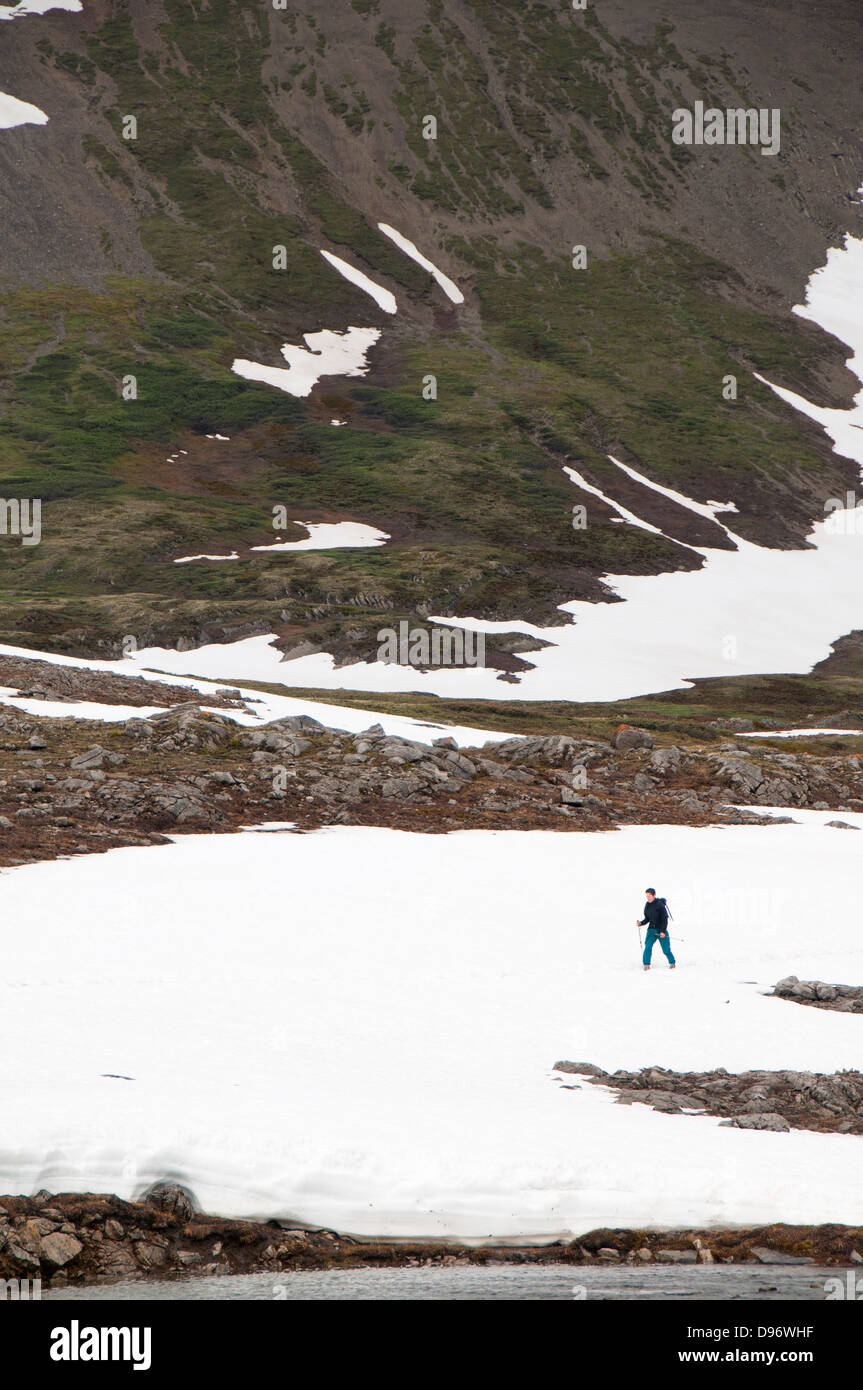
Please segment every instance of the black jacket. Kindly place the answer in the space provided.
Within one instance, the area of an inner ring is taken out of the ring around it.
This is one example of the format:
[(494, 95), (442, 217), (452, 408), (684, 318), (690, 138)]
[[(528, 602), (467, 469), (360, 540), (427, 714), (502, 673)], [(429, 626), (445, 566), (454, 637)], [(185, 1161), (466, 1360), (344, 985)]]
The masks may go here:
[(668, 915), (665, 899), (657, 897), (652, 901), (646, 901), (644, 909), (644, 919), (640, 924), (658, 932), (665, 932), (668, 928)]

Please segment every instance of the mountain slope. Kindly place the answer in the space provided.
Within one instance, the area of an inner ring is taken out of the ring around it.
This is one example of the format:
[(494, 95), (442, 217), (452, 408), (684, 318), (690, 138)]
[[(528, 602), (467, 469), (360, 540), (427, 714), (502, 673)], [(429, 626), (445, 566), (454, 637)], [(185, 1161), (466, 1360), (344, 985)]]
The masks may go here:
[[(50, 123), (0, 134), (0, 411), (3, 494), (43, 498), (42, 544), (28, 549), (9, 536), (0, 548), (0, 640), (113, 655), (126, 637), (176, 644), (270, 629), (349, 659), (373, 650), (379, 626), (430, 612), (549, 623), (563, 600), (609, 596), (600, 576), (697, 567), (698, 555), (660, 534), (616, 524), (613, 510), (569, 480), (564, 464), (629, 508), (682, 543), (727, 546), (720, 527), (619, 476), (607, 454), (699, 501), (734, 499), (738, 534), (774, 546), (799, 546), (827, 499), (854, 485), (858, 471), (751, 375), (755, 370), (820, 402), (846, 404), (854, 386), (839, 345), (789, 312), (813, 267), (847, 227), (862, 164), (853, 72), (863, 28), (854, 4), (701, 4), (607, 3), (599, 15), (557, 3), (361, 0), (329, 13), (307, 0), (281, 12), (252, 1), (86, 0), (82, 13), (53, 12), (2, 26), (0, 88), (42, 107)], [(352, 324), (381, 330), (364, 379), (324, 378), (306, 399), (242, 380), (230, 371), (235, 357), (282, 367), (281, 345)], [(784, 143), (775, 160), (749, 148), (681, 149), (670, 141), (672, 110), (696, 101), (781, 108)], [(272, 543), (274, 507), (289, 519), (364, 521), (392, 537), (376, 550), (254, 554), (247, 546)], [(376, 225), (391, 223), (458, 283), (466, 302), (458, 307)], [(323, 248), (347, 260), (397, 296), (398, 314), (388, 315), (319, 256)], [(179, 556), (228, 553), (239, 547), (237, 563), (174, 565)], [(727, 373), (739, 377), (739, 400), (722, 399)], [(574, 244), (587, 247), (587, 270), (571, 267)], [(587, 529), (572, 528), (572, 506), (587, 506)], [(119, 383), (135, 375), (138, 399), (123, 400)], [(285, 246), (286, 269), (273, 269), (273, 247)], [(437, 139), (423, 139), (425, 117), (437, 119)], [(427, 375), (437, 378), (437, 399), (422, 396)], [(136, 139), (122, 139), (127, 116), (137, 120)]]

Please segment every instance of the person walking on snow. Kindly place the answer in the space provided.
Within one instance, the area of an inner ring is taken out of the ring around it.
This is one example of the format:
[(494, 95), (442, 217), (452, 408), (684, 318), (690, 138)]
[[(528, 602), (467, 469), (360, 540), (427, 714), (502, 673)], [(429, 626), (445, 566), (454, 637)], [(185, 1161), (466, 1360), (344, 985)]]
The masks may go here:
[(637, 926), (647, 926), (643, 955), (643, 967), (645, 971), (649, 970), (654, 943), (658, 940), (672, 970), (676, 967), (676, 962), (671, 950), (668, 928), (668, 911), (665, 898), (656, 898), (655, 889), (649, 887), (646, 891), (646, 900), (643, 919), (638, 921)]

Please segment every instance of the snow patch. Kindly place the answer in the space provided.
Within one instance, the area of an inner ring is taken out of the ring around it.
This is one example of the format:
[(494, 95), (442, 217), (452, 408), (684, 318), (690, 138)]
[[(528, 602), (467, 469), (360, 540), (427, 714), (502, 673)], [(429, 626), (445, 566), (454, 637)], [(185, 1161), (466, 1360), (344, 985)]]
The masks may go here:
[(675, 490), (656, 483), (632, 467), (621, 462), (612, 456), (607, 455), (611, 462), (638, 483), (664, 496), (682, 507), (700, 515), (719, 525), (731, 539), (737, 543), (738, 539), (717, 518), (718, 512), (737, 512), (738, 508), (734, 502), (721, 503), (712, 501), (700, 503)]
[(80, 0), (23, 0), (23, 2), (14, 6), (0, 5), (0, 21), (44, 14), (53, 9), (59, 9), (74, 12), (79, 12), (83, 9)]
[(314, 523), (297, 521), (293, 524), (304, 527), (309, 533), (307, 538), (296, 541), (282, 541), (271, 545), (250, 547), (255, 551), (280, 551), (325, 550), (348, 548), (366, 548), (381, 545), (390, 539), (390, 535), (365, 524), (350, 522), (328, 523)]
[(397, 311), (397, 302), (394, 295), (384, 287), (378, 284), (364, 273), (339, 257), (325, 250), (321, 250), (321, 255), (346, 279), (372, 297), (383, 311), (394, 315)]
[(573, 467), (565, 466), (563, 470), (574, 484), (580, 489), (600, 498), (604, 503), (617, 512), (619, 517), (630, 524), (658, 535), (665, 535), (655, 526), (640, 519), (633, 513), (615, 501), (595, 486), (591, 484), (578, 472)]
[(20, 100), (13, 96), (0, 92), (0, 129), (7, 129), (26, 124), (45, 125), (49, 118), (41, 109), (30, 103)]
[(464, 302), (464, 295), (450, 278), (419, 251), (415, 244), (390, 225), (380, 222), (377, 227), (397, 245), (399, 249), (430, 273), (448, 297), (453, 303), (460, 304)]
[(174, 559), (173, 563), (178, 564), (183, 564), (198, 561), (231, 561), (239, 559), (239, 555), (236, 551), (229, 555), (222, 555), (200, 554), (186, 557), (182, 557)]
[(370, 368), (365, 356), (380, 337), (380, 329), (351, 327), (344, 332), (325, 330), (303, 335), (307, 348), (284, 344), (281, 349), (281, 354), (289, 364), (289, 368), (277, 368), (243, 359), (235, 359), (231, 370), (246, 379), (258, 381), (274, 386), (296, 397), (308, 396), (318, 380), (325, 376), (363, 376)]

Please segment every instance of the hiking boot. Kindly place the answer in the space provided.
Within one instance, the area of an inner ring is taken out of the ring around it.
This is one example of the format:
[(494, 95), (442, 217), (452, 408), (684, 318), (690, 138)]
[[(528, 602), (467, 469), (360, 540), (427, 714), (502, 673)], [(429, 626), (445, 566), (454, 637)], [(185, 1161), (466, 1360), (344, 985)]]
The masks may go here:
[(676, 961), (675, 963), (671, 963), (669, 966), (670, 969), (673, 970), (676, 968)]
[(643, 970), (645, 971), (649, 971), (651, 965), (647, 964), (643, 964)]

